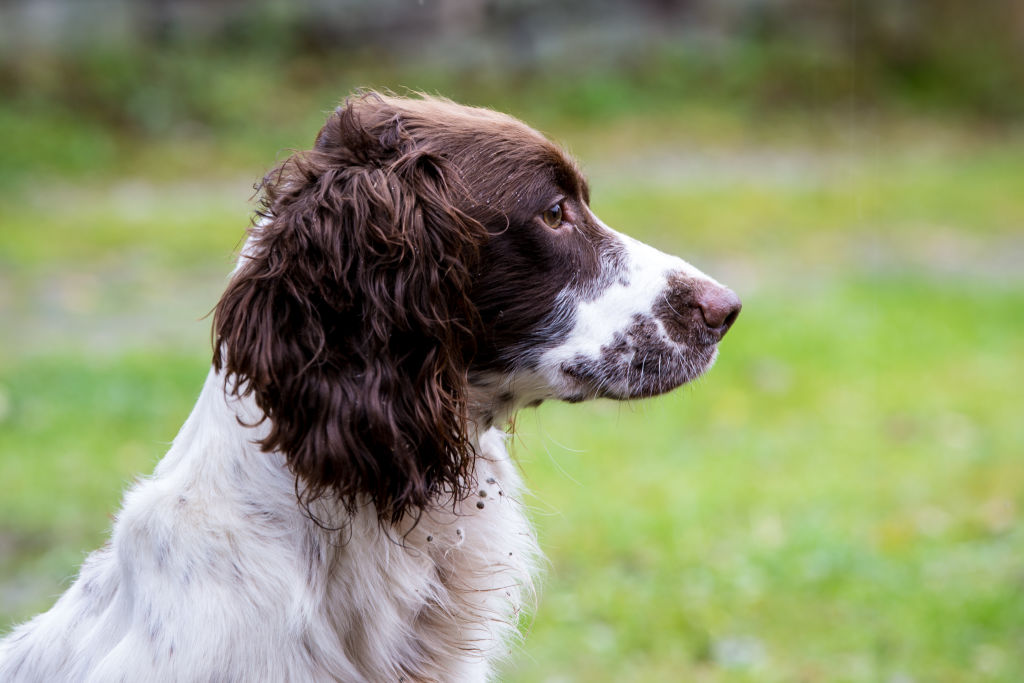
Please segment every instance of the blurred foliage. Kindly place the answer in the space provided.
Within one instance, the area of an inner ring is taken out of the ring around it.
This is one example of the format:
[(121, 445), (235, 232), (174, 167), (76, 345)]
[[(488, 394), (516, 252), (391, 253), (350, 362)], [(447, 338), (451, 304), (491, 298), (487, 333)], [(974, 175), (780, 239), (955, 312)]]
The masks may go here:
[[(727, 106), (755, 124), (766, 116), (835, 112), (862, 116), (878, 110), (959, 117), (994, 126), (1016, 122), (1024, 112), (1024, 12), (1016, 2), (989, 2), (968, 6), (953, 0), (888, 2), (871, 0), (832, 4), (803, 0), (717, 4), (706, 0), (642, 2), (624, 8), (608, 2), (551, 4), (483, 0), (461, 3), (348, 2), (338, 7), (262, 2), (244, 6), (226, 1), (193, 6), (191, 15), (172, 2), (140, 2), (129, 15), (124, 34), (93, 43), (70, 39), (38, 44), (26, 39), (0, 52), (0, 127), (5, 133), (5, 153), (0, 159), (0, 183), (51, 173), (85, 175), (132, 171), (145, 153), (165, 155), (168, 173), (260, 163), (256, 142), (270, 141), (281, 149), (307, 144), (310, 130), (345, 93), (362, 86), (440, 91), (459, 100), (507, 109), (540, 124), (601, 122), (627, 113), (666, 112), (698, 102)], [(8, 21), (21, 16), (8, 9)]]
[[(595, 163), (593, 208), (610, 224), (692, 261), (740, 290), (746, 307), (715, 368), (698, 383), (655, 401), (545, 406), (518, 416), (514, 448), (533, 494), (526, 500), (550, 561), (537, 609), (502, 680), (767, 682), (986, 681), (1014, 683), (1024, 676), (1022, 603), (1024, 475), (1018, 389), (1024, 381), (1024, 298), (1019, 271), (1024, 196), (1014, 190), (1024, 167), (1023, 141), (978, 142), (970, 132), (924, 133), (933, 148), (920, 149), (921, 132), (911, 128), (855, 153), (783, 147), (791, 132), (766, 147), (711, 138), (667, 150), (660, 128), (625, 117), (574, 130), (572, 145), (612, 154)], [(209, 363), (208, 321), (196, 321), (216, 300), (246, 219), (244, 188), (188, 179), (135, 179), (27, 189), (3, 216), (0, 270), (8, 296), (0, 356), (0, 625), (46, 608), (88, 551), (100, 545), (124, 489), (136, 475), (150, 472), (191, 408)]]
[[(308, 147), (326, 112), (356, 86), (422, 90), (512, 112), (568, 144), (590, 173), (594, 208), (609, 224), (691, 261), (737, 289), (746, 306), (708, 377), (663, 399), (625, 404), (546, 405), (519, 415), (514, 446), (534, 496), (527, 500), (551, 563), (524, 647), (505, 671), (507, 681), (753, 681), (959, 682), (1023, 680), (1024, 431), (1018, 394), (1024, 379), (1023, 335), (1024, 175), (1023, 5), (1013, 2), (749, 0), (657, 0), (545, 3), (540, 0), (280, 2), (103, 0), (125, 12), (97, 12), (97, 1), (40, 3), (0, 2), (0, 627), (48, 606), (88, 551), (100, 545), (126, 484), (152, 469), (190, 409), (210, 361), (208, 312), (220, 293), (251, 211), (251, 182), (291, 148)], [(69, 30), (42, 42), (10, 20), (15, 8), (71, 7)]]

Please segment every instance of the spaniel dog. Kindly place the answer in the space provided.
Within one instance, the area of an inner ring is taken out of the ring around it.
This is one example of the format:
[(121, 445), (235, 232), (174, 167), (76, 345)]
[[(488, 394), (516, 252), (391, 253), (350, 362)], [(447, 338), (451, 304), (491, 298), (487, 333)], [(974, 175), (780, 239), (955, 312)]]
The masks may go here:
[(87, 558), (76, 581), (49, 611), (18, 627), (0, 645), (0, 679), (6, 682), (217, 681), (487, 681), (517, 635), (519, 614), (530, 594), (540, 552), (522, 506), (523, 489), (501, 429), (518, 409), (548, 400), (627, 399), (659, 395), (697, 377), (714, 363), (718, 344), (741, 310), (737, 296), (687, 263), (613, 231), (589, 209), (589, 187), (574, 162), (545, 137), (511, 117), (433, 97), (403, 98), (369, 92), (351, 97), (329, 117), (310, 150), (294, 154), (263, 178), (261, 209), (215, 313), (213, 366), (193, 411), (154, 473), (128, 491), (108, 544)]

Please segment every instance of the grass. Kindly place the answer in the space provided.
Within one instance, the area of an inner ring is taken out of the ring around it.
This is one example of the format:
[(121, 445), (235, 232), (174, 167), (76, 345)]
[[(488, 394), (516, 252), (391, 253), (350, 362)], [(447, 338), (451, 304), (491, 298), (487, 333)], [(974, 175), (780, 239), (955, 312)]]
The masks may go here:
[[(889, 680), (901, 674), (927, 681), (1012, 680), (1024, 670), (1018, 655), (1023, 632), (1019, 558), (1024, 537), (1017, 525), (1024, 474), (1017, 455), (1024, 440), (1013, 389), (1024, 376), (1024, 362), (1013, 346), (1022, 332), (1020, 291), (981, 300), (956, 286), (881, 280), (847, 282), (791, 307), (782, 294), (748, 298), (738, 333), (723, 344), (723, 358), (702, 385), (658, 401), (627, 407), (601, 403), (581, 410), (557, 405), (521, 420), (520, 436), (535, 492), (546, 507), (536, 516), (552, 565), (548, 589), (527, 644), (537, 662), (520, 661), (521, 680), (543, 680), (560, 672), (566, 680)], [(989, 321), (974, 328), (950, 328), (947, 312), (981, 305)], [(899, 324), (914, 310), (912, 324)]]
[[(749, 140), (726, 111), (724, 128), (668, 129), (671, 116), (657, 112), (549, 129), (579, 153), (592, 174), (596, 209), (607, 222), (694, 261), (741, 291), (745, 308), (714, 369), (700, 382), (661, 399), (627, 404), (546, 405), (518, 417), (515, 449), (535, 496), (529, 501), (550, 566), (524, 645), (503, 681), (1016, 681), (1024, 677), (1024, 529), (1024, 471), (1019, 389), (1024, 383), (1024, 282), (1019, 275), (1024, 199), (1016, 189), (1024, 170), (1021, 138), (992, 139), (973, 131), (855, 127), (850, 140), (791, 121)], [(0, 200), (0, 308), (5, 332), (0, 345), (0, 627), (49, 606), (87, 552), (101, 543), (125, 485), (150, 470), (188, 413), (208, 366), (207, 322), (195, 322), (215, 301), (246, 220), (247, 180), (264, 170), (243, 160), (187, 182), (145, 159), (126, 176), (19, 183), (20, 192)], [(715, 119), (695, 105), (689, 121)]]

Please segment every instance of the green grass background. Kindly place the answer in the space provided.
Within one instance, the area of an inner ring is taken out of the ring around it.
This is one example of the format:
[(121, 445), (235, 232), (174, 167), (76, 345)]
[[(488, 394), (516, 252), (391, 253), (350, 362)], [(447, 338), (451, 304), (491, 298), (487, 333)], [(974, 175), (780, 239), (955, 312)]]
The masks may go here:
[[(896, 112), (866, 116), (858, 108), (765, 114), (721, 101), (660, 100), (637, 108), (610, 106), (582, 116), (581, 106), (630, 96), (602, 83), (577, 85), (568, 93), (543, 85), (512, 102), (481, 86), (449, 84), (455, 95), (522, 114), (574, 150), (592, 177), (594, 209), (611, 225), (693, 262), (740, 292), (745, 308), (708, 376), (661, 399), (623, 404), (546, 405), (518, 416), (514, 448), (533, 494), (528, 503), (550, 563), (523, 644), (502, 676), (507, 681), (882, 681), (888, 683), (1024, 680), (1024, 405), (1024, 134), (1011, 126), (983, 129), (962, 120)], [(281, 155), (312, 140), (319, 117), (349, 85), (303, 93), (300, 82), (250, 131), (174, 139), (120, 135), (27, 102), (0, 105), (0, 120), (18, 135), (0, 177), (0, 630), (47, 607), (71, 580), (85, 553), (102, 543), (125, 486), (153, 468), (191, 408), (209, 364), (209, 319), (252, 209), (250, 184)], [(197, 70), (195, 79), (222, 78), (212, 92), (234, 107), (242, 89), (263, 87), (254, 73)], [(244, 125), (228, 113), (215, 132)], [(437, 82), (422, 76), (416, 86), (434, 90)]]

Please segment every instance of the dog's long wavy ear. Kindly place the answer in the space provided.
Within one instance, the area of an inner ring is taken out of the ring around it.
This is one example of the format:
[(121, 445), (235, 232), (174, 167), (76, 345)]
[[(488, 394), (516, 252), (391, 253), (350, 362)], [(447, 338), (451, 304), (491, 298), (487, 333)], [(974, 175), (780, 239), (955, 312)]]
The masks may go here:
[(336, 111), (321, 131), (313, 150), (293, 155), (263, 180), (263, 221), (253, 228), (239, 267), (214, 312), (214, 366), (226, 374), (228, 391), (241, 396), (252, 394), (271, 424), (261, 448), (285, 453), (306, 503), (323, 495), (337, 495), (349, 511), (372, 502), (381, 521), (397, 522), (404, 514), (416, 514), (440, 496), (465, 497), (471, 484), (468, 475), (472, 455), (467, 414), (467, 363), (476, 311), (466, 296), (478, 250), (487, 234), (485, 228), (457, 207), (465, 205), (460, 181), (445, 159), (418, 150), (398, 114), (366, 109), (385, 106), (383, 100), (365, 97)]

